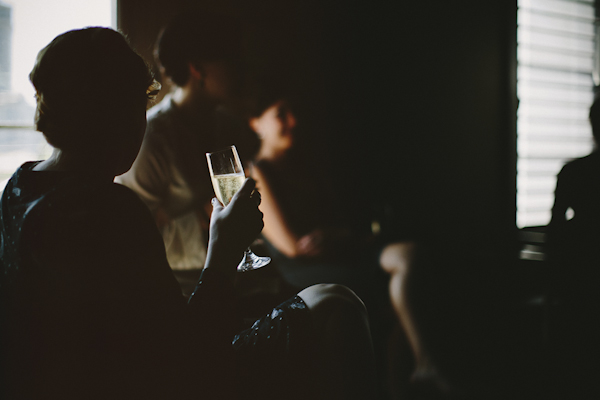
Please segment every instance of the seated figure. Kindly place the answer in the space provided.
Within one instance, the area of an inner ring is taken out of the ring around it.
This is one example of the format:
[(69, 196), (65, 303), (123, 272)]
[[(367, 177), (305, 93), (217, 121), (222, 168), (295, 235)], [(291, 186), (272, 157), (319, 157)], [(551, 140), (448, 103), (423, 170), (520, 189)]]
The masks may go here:
[(589, 118), (596, 147), (589, 155), (570, 161), (564, 165), (558, 174), (551, 220), (547, 228), (546, 250), (550, 275), (550, 290), (548, 336), (552, 354), (557, 363), (557, 373), (555, 380), (560, 380), (570, 393), (576, 393), (578, 397), (598, 397), (600, 391), (594, 383), (597, 375), (600, 371), (600, 349), (597, 338), (600, 333), (600, 323), (596, 315), (600, 308), (600, 296), (597, 289), (600, 282), (600, 252), (598, 248), (600, 237), (600, 153), (597, 148), (600, 137), (600, 100), (597, 96), (589, 111)]

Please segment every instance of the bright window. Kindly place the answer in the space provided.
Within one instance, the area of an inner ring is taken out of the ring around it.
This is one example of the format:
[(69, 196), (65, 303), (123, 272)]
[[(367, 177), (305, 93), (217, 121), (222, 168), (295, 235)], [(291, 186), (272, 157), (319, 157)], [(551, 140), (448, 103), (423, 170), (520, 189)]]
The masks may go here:
[(518, 0), (517, 92), (519, 99), (517, 126), (517, 227), (548, 225), (550, 220), (557, 174), (566, 161), (589, 154), (594, 147), (588, 115), (593, 99), (593, 86), (592, 74), (594, 67), (595, 43), (594, 0)]
[(63, 0), (0, 0), (0, 190), (2, 190), (6, 181), (21, 164), (26, 161), (44, 159), (52, 150), (46, 143), (41, 133), (37, 132), (33, 129), (33, 120), (35, 107), (34, 90), (28, 78), (38, 51), (50, 42), (55, 36), (68, 30), (92, 26), (100, 26), (115, 27), (116, 23), (114, 0), (87, 0), (83, 1)]

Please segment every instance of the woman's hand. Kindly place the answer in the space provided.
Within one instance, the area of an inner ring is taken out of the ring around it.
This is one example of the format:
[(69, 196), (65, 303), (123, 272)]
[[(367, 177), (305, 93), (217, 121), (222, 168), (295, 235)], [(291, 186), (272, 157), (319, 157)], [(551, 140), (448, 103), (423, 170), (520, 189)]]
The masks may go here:
[(255, 181), (249, 177), (244, 183), (241, 189), (235, 194), (227, 207), (223, 207), (215, 197), (212, 201), (213, 207), (210, 224), (208, 252), (205, 267), (214, 267), (226, 272), (234, 273), (237, 265), (242, 258), (244, 251), (260, 233), (263, 227), (263, 214), (258, 208), (260, 201), (260, 194), (255, 189)]

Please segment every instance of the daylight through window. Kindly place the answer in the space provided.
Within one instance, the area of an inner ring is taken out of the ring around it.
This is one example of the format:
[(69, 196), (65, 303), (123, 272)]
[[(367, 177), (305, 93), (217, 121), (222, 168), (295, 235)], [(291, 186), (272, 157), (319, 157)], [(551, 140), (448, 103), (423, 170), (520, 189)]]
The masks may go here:
[(26, 161), (43, 159), (51, 152), (41, 133), (33, 130), (33, 120), (35, 108), (34, 90), (28, 78), (38, 51), (46, 45), (57, 35), (68, 30), (92, 26), (115, 27), (114, 0), (87, 0), (83, 1), (61, 0), (0, 0), (0, 192), (4, 187), (6, 181), (21, 164)]

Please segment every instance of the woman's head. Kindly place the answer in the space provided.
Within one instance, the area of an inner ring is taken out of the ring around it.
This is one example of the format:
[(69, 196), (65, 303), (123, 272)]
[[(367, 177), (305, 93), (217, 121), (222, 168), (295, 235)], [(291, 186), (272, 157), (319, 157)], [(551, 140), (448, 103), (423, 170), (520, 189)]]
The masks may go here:
[(293, 145), (293, 135), (297, 122), (296, 117), (288, 102), (283, 98), (270, 105), (259, 115), (250, 119), (250, 127), (257, 133), (261, 140), (261, 146), (259, 158), (265, 157), (274, 158), (281, 155)]
[(30, 75), (30, 79), (36, 90), (37, 103), (36, 120), (37, 130), (42, 131), (50, 144), (66, 152), (97, 152), (104, 155), (108, 152), (139, 147), (145, 125), (145, 111), (148, 99), (161, 87), (154, 79), (145, 62), (129, 45), (123, 35), (109, 28), (93, 27), (69, 31), (58, 36), (39, 53), (34, 67)]
[[(184, 86), (190, 78), (190, 66), (204, 74), (210, 79), (216, 78), (222, 86), (235, 86), (233, 81), (239, 80), (239, 73), (236, 69), (239, 65), (242, 52), (242, 44), (241, 25), (237, 19), (224, 14), (187, 10), (176, 16), (160, 34), (155, 51), (157, 60), (160, 65), (162, 73), (167, 76), (178, 86)], [(211, 69), (217, 71), (209, 71), (205, 69)]]
[(276, 74), (268, 74), (268, 78), (255, 78), (252, 87), (248, 89), (252, 92), (248, 95), (246, 103), (249, 117), (249, 125), (261, 139), (261, 146), (259, 158), (264, 157), (272, 158), (280, 156), (290, 148), (297, 145), (296, 140), (299, 120), (305, 119), (301, 112), (300, 97), (291, 80), (287, 76), (276, 77)]

